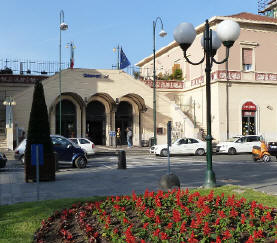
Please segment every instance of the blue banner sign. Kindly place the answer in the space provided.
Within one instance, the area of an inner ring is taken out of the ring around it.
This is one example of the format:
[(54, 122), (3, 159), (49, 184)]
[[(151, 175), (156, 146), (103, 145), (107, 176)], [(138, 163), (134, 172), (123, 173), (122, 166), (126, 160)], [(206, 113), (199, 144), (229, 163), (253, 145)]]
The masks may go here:
[(109, 135), (113, 137), (116, 136), (116, 132), (115, 131), (111, 131), (110, 130)]
[[(43, 145), (41, 144), (31, 144), (31, 165), (32, 165), (36, 166), (37, 162), (37, 157), (38, 159), (39, 165), (43, 165), (44, 163), (43, 149)], [(37, 154), (38, 152), (38, 156)]]

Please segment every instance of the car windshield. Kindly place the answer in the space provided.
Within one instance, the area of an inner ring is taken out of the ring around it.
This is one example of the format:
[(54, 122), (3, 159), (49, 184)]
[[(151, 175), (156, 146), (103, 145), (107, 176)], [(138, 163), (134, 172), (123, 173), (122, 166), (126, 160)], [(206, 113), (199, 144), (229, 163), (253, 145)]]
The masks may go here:
[(230, 142), (234, 142), (239, 138), (241, 137), (233, 137), (231, 138), (230, 138), (226, 141)]

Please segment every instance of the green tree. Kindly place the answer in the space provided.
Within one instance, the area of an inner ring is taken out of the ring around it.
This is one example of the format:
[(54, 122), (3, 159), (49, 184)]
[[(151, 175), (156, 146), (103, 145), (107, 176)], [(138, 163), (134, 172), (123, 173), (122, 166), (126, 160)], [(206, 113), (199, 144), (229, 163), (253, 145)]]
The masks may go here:
[(178, 80), (183, 80), (183, 75), (182, 70), (177, 68), (178, 69), (175, 69), (172, 75), (173, 77), (173, 79)]
[(31, 165), (31, 144), (42, 144), (44, 153), (44, 165), (40, 165), (40, 180), (44, 181), (55, 180), (55, 159), (53, 151), (53, 147), (50, 136), (50, 128), (49, 124), (47, 107), (45, 101), (44, 91), (42, 83), (39, 81), (35, 83), (31, 110), (28, 128), (27, 140), (25, 154), (25, 181), (34, 180), (36, 177), (36, 173), (35, 166)]

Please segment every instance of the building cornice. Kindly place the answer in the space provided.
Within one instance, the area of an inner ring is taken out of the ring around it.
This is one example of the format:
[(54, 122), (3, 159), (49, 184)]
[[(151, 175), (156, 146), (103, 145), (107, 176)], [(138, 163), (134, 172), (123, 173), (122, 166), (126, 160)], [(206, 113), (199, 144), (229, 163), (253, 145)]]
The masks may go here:
[[(246, 19), (233, 16), (214, 16), (208, 20), (211, 28), (221, 22), (225, 20), (231, 19), (237, 22), (243, 26), (242, 29), (247, 29), (247, 26), (252, 26), (257, 25), (261, 26), (261, 25), (270, 27), (271, 25), (272, 27), (272, 31), (276, 31), (276, 28), (277, 24), (276, 19), (272, 19), (272, 22), (268, 21), (254, 20)], [(161, 48), (162, 49), (157, 50), (155, 54), (156, 58), (166, 53), (170, 50), (174, 48), (179, 46), (177, 42), (173, 41), (166, 46)], [(150, 62), (153, 60), (153, 54), (151, 54), (151, 55), (147, 57), (135, 64), (136, 66), (141, 67)], [(205, 23), (202, 23), (195, 28), (196, 30), (197, 35), (202, 34), (204, 30), (205, 27)]]

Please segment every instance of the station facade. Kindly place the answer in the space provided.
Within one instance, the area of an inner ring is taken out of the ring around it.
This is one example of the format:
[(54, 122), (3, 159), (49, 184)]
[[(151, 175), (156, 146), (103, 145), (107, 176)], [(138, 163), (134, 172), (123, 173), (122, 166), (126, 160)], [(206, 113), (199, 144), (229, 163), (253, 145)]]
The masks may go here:
[[(115, 142), (114, 133), (118, 127), (121, 128), (123, 144), (127, 144), (126, 137), (126, 127), (132, 128), (133, 134), (133, 145), (138, 146), (149, 141), (153, 135), (153, 91), (151, 87), (120, 70), (71, 69), (62, 70), (61, 77), (62, 90), (61, 99), (61, 115), (60, 114), (59, 78), (58, 74), (50, 77), (42, 81), (44, 88), (46, 102), (48, 109), (51, 134), (61, 134), (67, 137), (88, 137), (97, 145), (114, 145)], [(165, 143), (167, 122), (171, 120), (174, 124), (175, 137), (185, 136), (185, 128), (188, 135), (193, 136), (195, 131), (192, 123), (180, 109), (163, 93), (157, 93), (157, 139), (158, 143)], [(17, 105), (13, 107), (14, 121), (18, 127), (27, 131), (30, 111), (32, 102), (33, 87), (29, 87), (15, 96)], [(171, 83), (172, 91), (176, 89), (176, 85), (173, 80)], [(60, 130), (60, 116), (61, 116), (61, 131)], [(169, 93), (171, 88), (167, 88)]]

